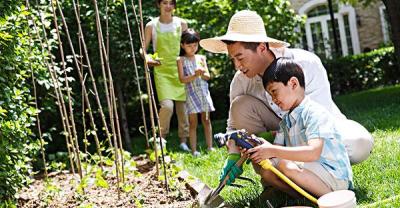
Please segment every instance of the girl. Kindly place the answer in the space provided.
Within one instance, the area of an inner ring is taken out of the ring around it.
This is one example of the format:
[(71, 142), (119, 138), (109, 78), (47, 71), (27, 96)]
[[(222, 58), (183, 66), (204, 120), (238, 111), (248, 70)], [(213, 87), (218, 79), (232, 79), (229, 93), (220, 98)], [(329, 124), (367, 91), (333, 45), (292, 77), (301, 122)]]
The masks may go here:
[(181, 38), (181, 48), (180, 57), (178, 57), (177, 62), (179, 78), (181, 82), (186, 84), (186, 93), (187, 97), (186, 102), (186, 111), (189, 116), (189, 133), (190, 145), (193, 156), (198, 156), (201, 154), (196, 150), (197, 136), (196, 131), (197, 129), (198, 113), (201, 113), (201, 118), (204, 129), (204, 133), (209, 152), (213, 150), (212, 145), (212, 130), (209, 112), (215, 111), (208, 87), (207, 81), (211, 78), (207, 66), (205, 56), (196, 54), (200, 39), (199, 34), (192, 29), (184, 31)]
[(156, 4), (160, 11), (160, 16), (147, 23), (145, 30), (145, 51), (152, 42), (153, 50), (161, 59), (152, 59), (150, 55), (146, 57), (149, 66), (154, 66), (154, 79), (158, 98), (160, 105), (159, 115), (160, 123), (161, 137), (166, 138), (169, 132), (171, 118), (173, 114), (174, 105), (175, 105), (178, 121), (178, 133), (180, 140), (180, 148), (186, 151), (190, 151), (186, 143), (188, 135), (188, 119), (185, 113), (185, 99), (186, 101), (185, 86), (179, 80), (177, 70), (176, 61), (176, 57), (179, 56), (181, 32), (187, 29), (187, 23), (182, 19), (173, 15), (173, 12), (176, 7), (176, 0), (156, 0)]

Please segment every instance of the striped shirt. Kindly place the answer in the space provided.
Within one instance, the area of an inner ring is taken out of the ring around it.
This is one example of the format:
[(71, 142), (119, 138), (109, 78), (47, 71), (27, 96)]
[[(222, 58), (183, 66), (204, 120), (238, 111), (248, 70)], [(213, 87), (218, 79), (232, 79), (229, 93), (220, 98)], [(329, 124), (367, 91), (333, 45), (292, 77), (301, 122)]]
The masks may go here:
[(285, 114), (282, 119), (279, 132), (276, 136), (274, 143), (286, 146), (306, 146), (309, 140), (319, 138), (324, 140), (323, 149), (320, 157), (317, 161), (330, 173), (336, 178), (349, 181), (349, 188), (352, 188), (352, 171), (348, 155), (342, 140), (341, 134), (335, 126), (334, 117), (321, 105), (313, 101), (308, 97), (306, 96), (299, 106), (298, 106), (289, 113)]

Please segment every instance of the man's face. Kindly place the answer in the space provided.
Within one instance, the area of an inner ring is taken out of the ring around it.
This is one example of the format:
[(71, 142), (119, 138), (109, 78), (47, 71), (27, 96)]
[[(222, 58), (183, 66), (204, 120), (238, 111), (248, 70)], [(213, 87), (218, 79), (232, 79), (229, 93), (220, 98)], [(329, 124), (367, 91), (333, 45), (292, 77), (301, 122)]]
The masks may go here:
[(267, 50), (265, 44), (260, 44), (257, 48), (255, 52), (250, 49), (246, 49), (241, 42), (235, 42), (235, 43), (227, 45), (229, 55), (237, 70), (239, 70), (248, 77), (251, 78), (257, 75), (262, 75), (266, 68), (267, 67), (266, 62), (267, 57), (263, 54), (263, 50)]

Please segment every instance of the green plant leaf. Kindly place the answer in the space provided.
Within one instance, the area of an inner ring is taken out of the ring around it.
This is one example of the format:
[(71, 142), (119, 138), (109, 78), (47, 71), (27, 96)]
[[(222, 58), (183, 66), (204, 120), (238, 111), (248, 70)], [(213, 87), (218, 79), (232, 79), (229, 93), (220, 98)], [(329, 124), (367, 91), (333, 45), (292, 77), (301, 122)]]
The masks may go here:
[(96, 186), (104, 188), (109, 188), (109, 186), (108, 182), (104, 179), (102, 175), (102, 171), (99, 169), (96, 173), (96, 178), (95, 182)]

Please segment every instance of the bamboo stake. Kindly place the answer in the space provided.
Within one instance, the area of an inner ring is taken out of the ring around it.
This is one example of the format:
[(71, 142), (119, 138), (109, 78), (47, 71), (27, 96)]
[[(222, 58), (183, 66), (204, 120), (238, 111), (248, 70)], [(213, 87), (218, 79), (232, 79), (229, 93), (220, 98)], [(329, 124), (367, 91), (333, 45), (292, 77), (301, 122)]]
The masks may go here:
[[(75, 172), (73, 160), (73, 156), (71, 152), (71, 148), (72, 146), (70, 142), (69, 137), (71, 137), (70, 127), (68, 123), (68, 119), (64, 118), (66, 117), (65, 105), (62, 99), (62, 96), (60, 96), (58, 88), (58, 83), (56, 79), (55, 80), (54, 75), (51, 68), (53, 67), (54, 69), (54, 65), (52, 57), (50, 55), (50, 58), (52, 66), (50, 66), (50, 65), (46, 59), (44, 59), (45, 64), (47, 67), (53, 83), (57, 101), (61, 118), (62, 118), (63, 129), (67, 147), (68, 155), (70, 161), (71, 167), (73, 174), (75, 174)], [(44, 57), (44, 52), (45, 48), (44, 44), (38, 28), (35, 22), (35, 18), (31, 15), (30, 17), (35, 31), (38, 39), (42, 47), (42, 53)], [(29, 7), (29, 1), (27, 0), (26, 2), (27, 4), (28, 9)], [(47, 52), (50, 54), (50, 51)]]
[(125, 1), (123, 2), (125, 15), (127, 26), (130, 42), (132, 58), (133, 60), (136, 78), (136, 81), (138, 89), (141, 106), (142, 116), (144, 127), (146, 142), (146, 147), (147, 149), (150, 148), (147, 129), (147, 125), (146, 118), (142, 96), (143, 95), (142, 92), (140, 85), (140, 83), (138, 71), (136, 60), (135, 52), (134, 47), (132, 35), (130, 26), (129, 21), (127, 9)]
[[(159, 119), (157, 107), (154, 94), (154, 91), (151, 84), (151, 80), (149, 74), (149, 69), (147, 63), (146, 55), (146, 51), (144, 50), (143, 50), (145, 62), (145, 68), (147, 72), (147, 77), (146, 77), (150, 85), (149, 84), (148, 86), (151, 93), (150, 99), (152, 100), (148, 103), (153, 103), (154, 108), (156, 117), (157, 125), (160, 127), (160, 121)], [(162, 128), (158, 128), (158, 132), (160, 136), (159, 138), (160, 142), (162, 160), (164, 172), (164, 176), (166, 189), (167, 195), (169, 190), (169, 189), (167, 176), (165, 162), (163, 147), (162, 142), (161, 129)], [(141, 34), (142, 39), (141, 40), (142, 44), (142, 48), (145, 49), (144, 36), (143, 16), (142, 13), (142, 5), (141, 0), (139, 0), (140, 21), (141, 25)], [(155, 148), (156, 161), (158, 161), (157, 152), (157, 148)], [(156, 139), (156, 137), (154, 137), (154, 142)], [(155, 132), (153, 132), (153, 135), (155, 135)], [(158, 171), (157, 174), (159, 174)], [(153, 117), (152, 120), (153, 122)]]
[[(86, 114), (85, 109), (85, 103), (86, 102), (82, 102), (82, 120), (84, 136), (83, 143), (84, 141), (84, 150), (85, 154), (88, 154), (88, 141), (86, 131), (87, 131), (85, 115)], [(81, 97), (82, 101), (84, 101), (84, 92), (85, 91), (81, 90)], [(84, 82), (85, 84), (86, 77), (85, 75)], [(87, 161), (86, 159), (85, 157), (85, 161)], [(82, 70), (83, 72), (83, 67)]]
[(108, 55), (110, 50), (109, 49), (109, 28), (108, 13), (108, 0), (106, 0), (106, 10), (105, 15), (106, 19), (105, 17), (106, 21), (105, 19), (106, 23), (106, 50), (107, 58), (109, 58), (109, 56)]
[[(115, 120), (114, 119), (114, 110), (117, 111), (117, 109), (114, 109), (115, 103), (115, 98), (113, 90), (113, 85), (112, 83), (113, 81), (111, 72), (107, 53), (106, 48), (104, 44), (102, 31), (99, 12), (97, 2), (97, 0), (93, 0), (93, 3), (95, 8), (97, 33), (98, 37), (100, 54), (102, 66), (103, 73), (105, 73), (104, 62), (103, 57), (104, 55), (106, 67), (110, 85), (110, 89), (107, 88), (107, 84), (105, 76), (105, 81), (107, 100), (108, 103), (111, 122), (111, 126), (113, 134), (115, 154), (116, 175), (117, 179), (117, 183), (118, 197), (120, 197), (120, 189), (119, 162), (119, 157), (123, 157), (119, 154), (118, 147), (117, 136), (115, 128), (115, 122), (119, 122)], [(114, 102), (111, 101), (114, 99)]]
[(75, 144), (76, 158), (78, 170), (79, 174), (82, 180), (83, 175), (80, 157), (80, 152), (79, 148), (78, 137), (75, 124), (74, 113), (72, 104), (72, 100), (69, 86), (67, 73), (66, 68), (66, 63), (64, 57), (64, 52), (63, 45), (61, 39), (61, 37), (58, 26), (56, 12), (54, 6), (52, 2), (52, 11), (53, 15), (54, 25), (55, 26), (58, 39), (60, 55), (61, 57), (61, 62), (64, 73), (65, 83), (67, 90), (68, 101), (70, 118), (72, 125), (73, 133), (74, 137), (73, 141)]
[[(101, 67), (104, 81), (104, 85), (106, 94), (107, 105), (108, 109), (111, 109), (111, 104), (108, 86), (107, 81), (108, 83), (107, 78), (105, 64), (103, 50), (103, 38), (101, 29), (101, 25), (100, 20), (99, 13), (96, 0), (93, 0), (93, 2), (95, 10), (96, 25), (98, 41), (100, 57)], [(107, 135), (110, 146), (112, 148), (111, 135), (108, 135), (110, 134)], [(109, 110), (109, 116), (111, 120), (113, 118), (111, 110)], [(111, 121), (111, 126), (113, 123), (113, 121)]]
[(123, 147), (120, 128), (119, 122), (118, 109), (116, 103), (115, 91), (114, 88), (112, 75), (109, 60), (109, 52), (110, 54), (109, 47), (109, 33), (108, 18), (109, 20), (108, 13), (108, 9), (109, 11), (108, 4), (108, 0), (106, 0), (106, 47), (105, 45), (106, 50), (104, 51), (105, 55), (106, 64), (109, 76), (110, 84), (110, 97), (112, 105), (113, 112), (115, 117), (115, 123), (117, 130), (117, 132), (113, 131), (113, 135), (115, 135), (118, 139), (119, 146), (117, 145), (119, 149), (119, 153), (121, 165), (121, 169), (122, 183), (124, 184), (125, 180), (124, 169), (124, 160), (123, 151), (124, 153)]
[[(73, 155), (73, 159), (77, 168), (78, 168), (78, 172), (81, 178), (82, 178), (82, 176), (79, 165), (78, 158), (79, 153), (74, 144), (75, 143), (74, 141), (75, 133), (77, 133), (70, 129), (74, 127), (71, 124), (68, 115), (67, 109), (64, 98), (64, 94), (63, 93), (60, 85), (58, 82), (58, 75), (56, 71), (55, 70), (55, 65), (53, 57), (50, 56), (51, 64), (53, 70), (51, 70), (51, 74), (54, 80), (56, 88), (58, 91), (62, 105), (62, 109), (64, 113), (64, 118), (68, 128), (68, 133), (72, 152), (74, 153)], [(44, 31), (43, 36), (44, 34), (44, 39), (47, 43), (48, 41), (47, 35), (45, 31), (44, 22), (42, 18), (41, 14), (39, 14), (39, 17), (42, 24), (42, 30)], [(49, 54), (51, 53), (51, 49), (49, 44), (47, 44), (46, 43), (48, 50)]]
[[(158, 153), (156, 146), (156, 132), (154, 120), (153, 104), (151, 101), (150, 96), (154, 96), (152, 91), (151, 90), (150, 71), (147, 64), (146, 54), (147, 52), (145, 51), (144, 34), (141, 34), (144, 32), (143, 21), (140, 22), (140, 27), (139, 31), (140, 35), (141, 46), (143, 50), (144, 61), (145, 77), (146, 82), (147, 92), (149, 96), (149, 104), (150, 118), (152, 130), (153, 138), (153, 142), (154, 150), (156, 161), (155, 160), (156, 170), (156, 174), (159, 175)], [(141, 1), (139, 1), (140, 10), (140, 17), (142, 16), (141, 9)], [(133, 0), (132, 1), (132, 6), (133, 4)], [(135, 8), (134, 6), (133, 9)]]
[[(48, 174), (46, 160), (45, 156), (44, 143), (43, 137), (41, 129), (41, 126), (39, 114), (38, 112), (36, 115), (38, 131), (39, 135), (40, 142), (40, 146), (42, 158), (44, 165), (45, 180), (47, 181), (48, 179)], [(37, 97), (36, 80), (33, 70), (31, 62), (29, 62), (29, 65), (31, 72), (32, 81), (34, 93), (34, 99), (35, 107), (38, 111), (39, 109), (37, 101)], [(32, 52), (31, 45), (33, 41), (29, 30), (28, 29), (29, 43), (29, 53), (32, 54)], [(30, 12), (29, 11), (29, 4), (28, 0), (26, 0), (26, 6), (27, 4), (26, 11)]]
[(100, 149), (100, 144), (97, 135), (97, 129), (94, 120), (92, 112), (90, 103), (86, 89), (86, 87), (84, 83), (82, 74), (79, 69), (79, 65), (74, 48), (74, 47), (71, 40), (67, 23), (66, 23), (64, 15), (60, 6), (58, 0), (55, 0), (55, 2), (58, 7), (65, 30), (66, 34), (74, 60), (75, 65), (77, 69), (82, 88), (85, 99), (89, 112), (90, 119), (91, 121), (91, 125), (94, 131), (94, 135), (96, 143), (97, 149), (98, 154), (100, 158), (100, 166), (103, 170), (102, 163), (102, 155)]
[[(108, 129), (108, 127), (105, 116), (104, 115), (103, 109), (99, 96), (95, 79), (93, 75), (93, 71), (91, 65), (90, 59), (89, 57), (87, 48), (82, 29), (80, 21), (80, 17), (78, 12), (79, 10), (79, 4), (75, 4), (75, 0), (72, 1), (73, 4), (75, 16), (77, 22), (78, 30), (78, 35), (83, 47), (83, 49), (87, 63), (87, 66), (92, 83), (92, 85), (94, 92), (96, 100), (102, 121), (104, 129), (105, 129), (107, 137), (109, 144), (111, 144), (110, 137), (110, 133)], [(90, 106), (89, 104), (88, 108), (91, 112)], [(93, 130), (97, 131), (97, 128)]]
[(114, 89), (113, 82), (110, 82), (111, 86), (110, 87), (112, 95), (111, 97), (113, 105), (115, 110), (114, 110), (116, 121), (117, 131), (119, 146), (119, 153), (121, 161), (121, 170), (122, 182), (124, 185), (125, 181), (124, 166), (124, 154), (123, 156), (124, 151), (122, 141), (120, 128), (119, 121), (118, 113), (117, 109), (116, 100), (114, 92), (115, 92)]
[[(109, 81), (110, 96), (111, 106), (111, 110), (113, 117), (111, 120), (113, 121), (113, 126), (112, 124), (114, 138), (116, 141), (116, 156), (120, 155), (119, 156), (118, 160), (116, 160), (116, 162), (120, 162), (121, 168), (121, 174), (123, 185), (125, 181), (124, 170), (124, 164), (123, 147), (120, 128), (119, 122), (118, 109), (116, 103), (115, 91), (113, 83), (113, 78), (109, 61), (109, 37), (108, 16), (108, 0), (106, 2), (106, 46), (104, 46), (104, 43), (103, 38), (101, 38), (103, 46), (103, 51), (104, 53), (107, 70)], [(101, 26), (101, 24), (99, 24), (100, 28), (100, 32), (102, 31)]]
[[(82, 108), (82, 120), (84, 136), (83, 140), (84, 146), (84, 151), (87, 156), (88, 154), (88, 141), (86, 131), (87, 131), (86, 124), (85, 116), (86, 112), (85, 111), (84, 92), (85, 91), (81, 90), (81, 96), (82, 104), (81, 102)], [(83, 75), (84, 73), (83, 59), (83, 55), (82, 42), (80, 38), (79, 39), (78, 43), (79, 49), (79, 54), (80, 62), (78, 71), (79, 69)], [(78, 6), (77, 10), (78, 16), (80, 16), (80, 12), (79, 3)], [(85, 86), (86, 80), (87, 74), (85, 74), (84, 76), (84, 80), (83, 82)], [(87, 162), (87, 157), (84, 157), (85, 161)]]

